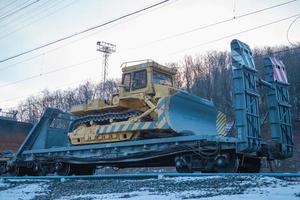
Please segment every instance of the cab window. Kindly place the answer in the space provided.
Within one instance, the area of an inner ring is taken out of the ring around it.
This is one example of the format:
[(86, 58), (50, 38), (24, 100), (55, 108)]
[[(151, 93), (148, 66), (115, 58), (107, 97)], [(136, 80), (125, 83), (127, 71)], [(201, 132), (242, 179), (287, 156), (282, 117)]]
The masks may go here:
[(132, 87), (133, 91), (134, 89), (138, 89), (146, 87), (147, 83), (147, 75), (146, 70), (141, 70), (143, 71), (138, 71), (133, 73)]
[(131, 75), (129, 72), (128, 74), (124, 74), (123, 77), (122, 83), (124, 86), (125, 91), (129, 91), (130, 89), (131, 79)]
[(169, 86), (173, 86), (172, 81), (172, 76), (167, 74), (156, 71), (154, 71), (153, 74), (153, 83), (155, 84), (159, 84)]

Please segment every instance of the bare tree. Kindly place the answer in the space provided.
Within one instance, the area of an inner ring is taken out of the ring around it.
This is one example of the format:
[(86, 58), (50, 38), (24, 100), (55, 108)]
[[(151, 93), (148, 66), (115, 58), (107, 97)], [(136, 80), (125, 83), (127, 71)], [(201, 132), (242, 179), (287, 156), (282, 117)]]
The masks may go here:
[[(233, 116), (231, 92), (232, 84), (231, 59), (230, 52), (224, 52), (210, 51), (203, 55), (191, 56), (185, 56), (181, 62), (166, 64), (169, 66), (176, 68), (178, 72), (176, 78), (175, 87), (185, 89), (189, 92), (208, 99), (212, 99), (217, 108), (230, 116)], [(40, 118), (46, 107), (53, 107), (68, 111), (74, 105), (88, 103), (96, 99), (110, 99), (112, 94), (118, 92), (117, 85), (121, 80), (109, 80), (105, 83), (94, 84), (88, 81), (74, 89), (59, 90), (51, 92), (45, 89), (40, 96), (31, 96), (19, 104), (17, 108), (19, 120), (35, 122)], [(300, 64), (300, 43), (297, 48), (291, 48), (287, 46), (271, 47), (266, 47), (253, 50), (255, 62), (261, 78), (263, 75), (263, 56), (268, 55), (275, 56), (283, 61), (286, 65), (290, 87), (290, 101), (292, 105), (293, 119), (300, 119), (300, 72), (299, 68)], [(261, 101), (261, 105), (262, 115), (268, 111), (265, 103), (265, 96), (262, 92)], [(103, 94), (101, 90), (103, 84), (105, 84), (105, 90)]]

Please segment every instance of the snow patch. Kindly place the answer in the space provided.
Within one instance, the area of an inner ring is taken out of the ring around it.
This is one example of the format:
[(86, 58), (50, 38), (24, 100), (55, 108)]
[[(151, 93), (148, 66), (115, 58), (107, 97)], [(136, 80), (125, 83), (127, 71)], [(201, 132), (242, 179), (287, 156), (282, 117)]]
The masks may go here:
[[(150, 192), (148, 188), (141, 188), (137, 191), (128, 193), (121, 193), (99, 194), (88, 194), (68, 196), (61, 197), (59, 200), (73, 200), (86, 199), (84, 198), (95, 200), (113, 199), (120, 200), (126, 199), (133, 200), (151, 200), (153, 199), (158, 200), (181, 199), (188, 199), (195, 200), (193, 199), (210, 200), (225, 200), (223, 199), (238, 200), (242, 199), (251, 200), (263, 200), (267, 199), (278, 200), (286, 199), (293, 200), (299, 200), (300, 194), (300, 182), (290, 182), (283, 180), (275, 178), (269, 177), (246, 177), (241, 183), (241, 185), (245, 185), (252, 182), (256, 182), (263, 186), (258, 187), (250, 188), (243, 192), (243, 194), (236, 194), (228, 195), (237, 188), (232, 187), (216, 188), (200, 188), (196, 190), (185, 191), (177, 192), (178, 191), (170, 192)], [(166, 178), (166, 179), (175, 181), (173, 182), (191, 181), (195, 180), (214, 179), (218, 177), (202, 177), (198, 178), (192, 177), (181, 177), (179, 178)]]
[(36, 196), (39, 195), (43, 195), (47, 188), (47, 186), (41, 183), (31, 183), (33, 184), (20, 185), (15, 187), (0, 191), (0, 199), (11, 200), (19, 199), (26, 200), (36, 199)]
[(80, 195), (64, 197), (63, 197), (58, 200), (77, 200), (87, 198), (87, 199), (100, 200), (110, 200), (108, 199), (115, 200), (122, 200), (126, 199), (135, 200), (154, 200), (152, 199), (158, 200), (177, 199), (177, 197), (175, 193), (173, 194), (169, 194), (165, 195), (161, 194), (157, 194), (148, 192), (133, 192), (129, 193), (124, 193), (104, 194), (92, 194)]
[(225, 178), (221, 176), (210, 176), (196, 177), (188, 176), (186, 177), (164, 177), (164, 180), (168, 180), (173, 181), (176, 183), (177, 182), (194, 181), (201, 180), (205, 180), (216, 179)]
[(259, 179), (259, 182), (263, 182), (271, 184), (268, 186), (257, 188), (251, 188), (244, 193), (245, 194), (231, 195), (221, 195), (210, 197), (205, 198), (201, 198), (201, 200), (225, 200), (223, 199), (238, 200), (242, 199), (249, 200), (263, 200), (267, 199), (278, 200), (286, 199), (293, 200), (299, 200), (300, 194), (300, 182), (291, 182), (287, 183), (286, 181), (270, 177), (264, 177)]
[(2, 182), (0, 182), (0, 188), (7, 187), (9, 186), (9, 184)]

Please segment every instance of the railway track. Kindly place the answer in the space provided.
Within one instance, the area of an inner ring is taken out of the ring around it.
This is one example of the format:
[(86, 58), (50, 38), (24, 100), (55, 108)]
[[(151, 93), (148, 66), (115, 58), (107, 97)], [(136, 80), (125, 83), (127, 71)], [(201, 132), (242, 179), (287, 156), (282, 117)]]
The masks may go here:
[(164, 178), (185, 177), (243, 177), (247, 176), (256, 177), (264, 177), (287, 178), (300, 178), (300, 173), (140, 173), (138, 174), (109, 174), (81, 176), (0, 176), (0, 180), (90, 180), (94, 179), (94, 180), (117, 179), (160, 179)]

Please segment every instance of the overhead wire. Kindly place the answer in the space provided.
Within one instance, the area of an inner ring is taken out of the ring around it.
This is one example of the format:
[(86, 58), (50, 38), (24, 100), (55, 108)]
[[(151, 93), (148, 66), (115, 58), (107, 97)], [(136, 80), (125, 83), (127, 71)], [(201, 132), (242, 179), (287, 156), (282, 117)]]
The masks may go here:
[(1, 88), (13, 85), (26, 81), (30, 80), (46, 75), (54, 73), (68, 69), (72, 68), (88, 63), (99, 59), (98, 56), (97, 58), (93, 58), (73, 64), (58, 68), (54, 70), (48, 71), (44, 73), (37, 74), (29, 77), (11, 82), (0, 85), (0, 89)]
[(94, 26), (72, 34), (61, 38), (56, 40), (42, 45), (29, 50), (23, 52), (13, 56), (0, 60), (0, 64), (4, 62), (21, 56), (38, 50), (46, 47), (63, 41), (74, 37), (84, 33), (89, 32), (91, 31), (107, 25), (115, 22), (128, 17), (150, 9), (170, 1), (171, 0), (164, 0), (154, 4), (138, 10), (121, 16), (112, 20), (110, 20), (101, 24)]
[[(171, 54), (171, 55), (183, 52), (184, 51), (188, 50), (201, 46), (216, 42), (221, 40), (229, 38), (236, 35), (244, 33), (268, 26), (285, 20), (292, 18), (296, 16), (300, 16), (300, 14), (296, 14), (298, 15), (292, 15), (292, 16), (281, 19), (268, 23), (258, 26), (252, 28), (236, 33), (232, 34), (216, 39), (200, 44), (194, 46), (187, 49), (182, 49), (184, 50), (177, 51)], [(14, 84), (28, 80), (30, 80), (34, 78), (40, 77), (41, 76), (45, 74), (40, 74), (39, 75), (31, 76), (33, 77), (28, 77), (24, 79), (18, 80), (14, 82), (1, 85), (0, 84), (0, 88), (6, 86), (13, 84)], [(57, 70), (53, 70), (56, 72), (56, 71), (60, 71), (66, 68), (64, 67), (61, 68)], [(46, 74), (49, 74), (47, 73), (49, 72), (45, 73)], [(51, 70), (50, 73), (52, 73)]]
[[(35, 58), (43, 55), (46, 53), (47, 53), (60, 49), (67, 45), (63, 45), (57, 48), (53, 49), (52, 49), (43, 53), (37, 55), (21, 61), (5, 67), (4, 68), (0, 68), (0, 71), (4, 70), (18, 64), (20, 64), (27, 61), (31, 60)], [(146, 12), (141, 13), (138, 15), (133, 18), (136, 18), (142, 15), (152, 12), (156, 10), (174, 3), (180, 0), (175, 0), (167, 4), (162, 5)], [(9, 101), (11, 101), (23, 98), (27, 96), (29, 96), (35, 94), (41, 93), (44, 90), (41, 90), (41, 91), (29, 94), (29, 95), (24, 96), (24, 95), (12, 98), (10, 98), (0, 102), (1, 103)], [(68, 45), (83, 39), (87, 37), (88, 36), (83, 36), (85, 37), (80, 38), (75, 41), (73, 41), (67, 44)], [(58, 89), (66, 85), (66, 84), (62, 85), (59, 86), (55, 88)], [(87, 35), (89, 36), (93, 35), (101, 31), (97, 31), (96, 33), (91, 33), (93, 34)], [(72, 82), (72, 84), (75, 83), (82, 82), (82, 80), (80, 81)], [(126, 20), (128, 21), (134, 19), (132, 18), (128, 19)], [(109, 28), (113, 27), (119, 24), (116, 24), (110, 27)], [(120, 22), (118, 23), (122, 23), (124, 22)], [(103, 29), (106, 30), (108, 29)]]
[[(121, 21), (121, 22), (115, 24), (111, 26), (101, 30), (94, 33), (93, 33), (83, 36), (82, 37), (67, 43), (55, 48), (49, 50), (39, 54), (35, 55), (31, 57), (15, 63), (9, 65), (4, 67), (0, 68), (0, 72), (1, 71), (8, 69), (17, 65), (34, 59), (38, 57), (43, 56), (48, 53), (55, 51), (70, 45), (79, 41), (86, 38), (99, 33), (100, 32), (107, 30), (120, 24), (125, 22)], [(159, 6), (161, 7), (157, 7), (154, 9), (150, 10), (147, 12), (145, 12), (141, 13), (133, 18), (129, 18), (125, 21), (126, 23), (127, 22), (138, 17), (148, 13), (152, 12), (156, 10), (174, 3), (180, 0), (176, 0), (166, 4)]]
[(19, 0), (12, 0), (12, 1), (8, 3), (8, 4), (1, 8), (0, 7), (0, 11), (4, 10), (12, 5), (18, 1)]
[[(293, 51), (298, 49), (300, 50), (300, 46), (300, 45), (298, 46), (293, 48), (289, 48), (282, 50), (276, 51), (272, 51), (269, 53), (261, 55), (257, 55), (253, 56), (255, 58), (264, 57), (278, 54), (286, 52)], [(299, 50), (299, 52), (294, 53), (291, 55), (300, 55), (300, 52)]]
[(289, 33), (291, 29), (291, 28), (296, 21), (300, 18), (300, 15), (294, 19), (289, 26), (287, 30), (286, 37), (288, 42), (293, 46), (297, 46), (297, 45), (291, 42), (289, 38)]
[(21, 4), (17, 4), (12, 7), (7, 11), (1, 14), (0, 17), (2, 17), (10, 13), (15, 11), (16, 10), (20, 8), (20, 6), (21, 6), (31, 1), (32, 0), (27, 0), (22, 2), (20, 1), (15, 1), (17, 2), (21, 2)]
[[(284, 52), (293, 51), (298, 49), (300, 50), (300, 46), (299, 47), (289, 48), (283, 50), (273, 51), (272, 51), (269, 53), (261, 55), (254, 55), (253, 58), (257, 58), (269, 56), (279, 54)], [(40, 93), (41, 93), (46, 90), (44, 88), (43, 90), (25, 95), (23, 95), (15, 97), (10, 98), (0, 101), (0, 104), (11, 101), (13, 101), (24, 98), (29, 97), (27, 96), (38, 95)], [(67, 86), (84, 82), (89, 80), (79, 80), (81, 81), (76, 81), (65, 84), (60, 85), (56, 87), (53, 89), (51, 90), (55, 90), (62, 89), (62, 87)], [(300, 51), (292, 54), (293, 55), (300, 55)], [(95, 76), (93, 77), (88, 77), (91, 79), (98, 77), (99, 76)]]
[(35, 0), (35, 1), (28, 4), (18, 9), (17, 9), (14, 11), (8, 14), (1, 17), (0, 16), (0, 21), (8, 17), (12, 16), (12, 15), (17, 13), (29, 7), (30, 6), (34, 5), (34, 4), (39, 2), (41, 0)]
[[(224, 39), (228, 37), (229, 37), (239, 34), (251, 31), (256, 29), (261, 28), (265, 26), (269, 25), (285, 20), (289, 19), (293, 17), (298, 16), (299, 18), (299, 14), (298, 14), (296, 15), (295, 15), (285, 18), (278, 20), (262, 25), (249, 29), (233, 34), (232, 34), (228, 36), (222, 37)], [(15, 84), (19, 82), (20, 81), (25, 81), (25, 79), (21, 79), (23, 80), (16, 81), (12, 83), (8, 83), (11, 84)], [(62, 70), (54, 70), (54, 71), (50, 71), (45, 73), (46, 74), (51, 73), (55, 73), (53, 72), (56, 71), (60, 71)], [(34, 76), (26, 78), (26, 80), (28, 79), (32, 79), (38, 76), (36, 75), (36, 76), (32, 77)], [(6, 84), (2, 85), (0, 85), (0, 87), (3, 87), (8, 85)], [(214, 40), (212, 41), (219, 41), (220, 39), (221, 38)], [(211, 40), (210, 42), (212, 42)], [(206, 42), (205, 44), (207, 44)], [(197, 46), (199, 46), (198, 44)], [(193, 46), (192, 48), (194, 48)], [(97, 59), (96, 57), (95, 59)]]
[[(0, 40), (1, 40), (20, 30), (21, 30), (38, 22), (45, 18), (46, 18), (60, 11), (61, 11), (66, 8), (69, 7), (77, 2), (78, 1), (74, 0), (73, 1), (64, 6), (52, 11), (53, 12), (51, 12), (44, 16), (36, 19), (32, 21), (28, 24), (22, 24), (22, 26), (18, 27), (19, 28), (13, 30), (13, 31), (8, 32), (5, 34), (0, 36)], [(54, 7), (60, 3), (62, 2), (60, 1), (58, 2), (57, 3), (53, 5), (49, 8), (47, 9), (50, 9)]]
[(0, 29), (7, 29), (7, 26), (11, 26), (15, 24), (22, 23), (22, 24), (29, 19), (32, 19), (32, 17), (38, 17), (38, 13), (39, 15), (41, 11), (42, 13), (48, 10), (49, 8), (47, 7), (53, 3), (54, 2), (55, 4), (57, 0), (53, 0), (51, 1), (43, 1), (35, 7), (29, 8), (31, 10), (27, 10), (27, 12), (20, 13), (20, 15), (16, 15), (8, 20), (7, 19), (6, 23), (2, 23)]
[[(211, 24), (202, 26), (186, 31), (169, 36), (156, 40), (150, 42), (146, 44), (143, 46), (159, 42), (160, 41), (166, 40), (186, 34), (196, 31), (212, 27), (226, 22), (234, 20), (235, 19), (230, 19), (226, 20), (223, 20), (216, 23)], [(0, 71), (7, 69), (16, 65), (33, 59), (43, 55), (46, 53), (47, 53), (60, 49), (73, 43), (81, 40), (85, 38), (94, 35), (101, 31), (98, 31), (98, 32), (90, 34), (91, 35), (84, 36), (78, 39), (66, 44), (52, 50), (47, 51), (44, 53), (39, 54), (24, 60), (7, 66), (2, 68), (0, 68)], [(291, 0), (293, 1), (289, 1), (279, 4), (275, 5), (261, 9), (246, 13), (237, 17), (236, 19), (248, 16), (265, 11), (279, 7), (296, 1), (298, 0)], [(163, 7), (170, 4), (175, 2), (175, 1), (168, 4), (163, 5), (160, 7)], [(144, 12), (141, 14), (139, 15), (145, 14), (145, 12)], [(147, 12), (147, 13), (151, 12), (151, 10)], [(137, 48), (133, 48), (135, 49), (139, 48), (138, 46)]]
[[(171, 39), (184, 35), (188, 34), (201, 30), (209, 28), (222, 24), (236, 20), (242, 18), (259, 13), (269, 10), (286, 5), (295, 2), (299, 0), (292, 0), (279, 4), (278, 4), (268, 7), (250, 12), (237, 16), (232, 17), (234, 18), (230, 18), (213, 23), (201, 26), (185, 31), (167, 36), (161, 38), (156, 40), (151, 41), (141, 45), (142, 46), (147, 46), (163, 41)], [(135, 49), (140, 47), (136, 47), (132, 49)]]
[(200, 47), (201, 46), (207, 45), (218, 41), (230, 38), (234, 36), (238, 35), (255, 30), (271, 25), (287, 20), (295, 17), (300, 16), (300, 13), (293, 15), (288, 17), (277, 20), (261, 25), (248, 29), (235, 33), (224, 36), (210, 41), (195, 45), (191, 47), (179, 50), (174, 52), (168, 55), (173, 55), (184, 52), (188, 50), (189, 50)]
[[(39, 95), (39, 93), (41, 93), (46, 90), (45, 89), (41, 89), (43, 90), (40, 90), (36, 92), (31, 93), (26, 95), (22, 95), (15, 97), (10, 98), (2, 100), (1, 102), (0, 100), (0, 104), (7, 102), (13, 101), (24, 98), (35, 95)], [(77, 86), (77, 84), (86, 82), (95, 78), (99, 77), (98, 74), (97, 76), (89, 77), (88, 79), (84, 80), (78, 80), (74, 81), (64, 84), (60, 85), (51, 89), (53, 90), (51, 91), (56, 90), (62, 89), (62, 87), (68, 86), (76, 84)]]

